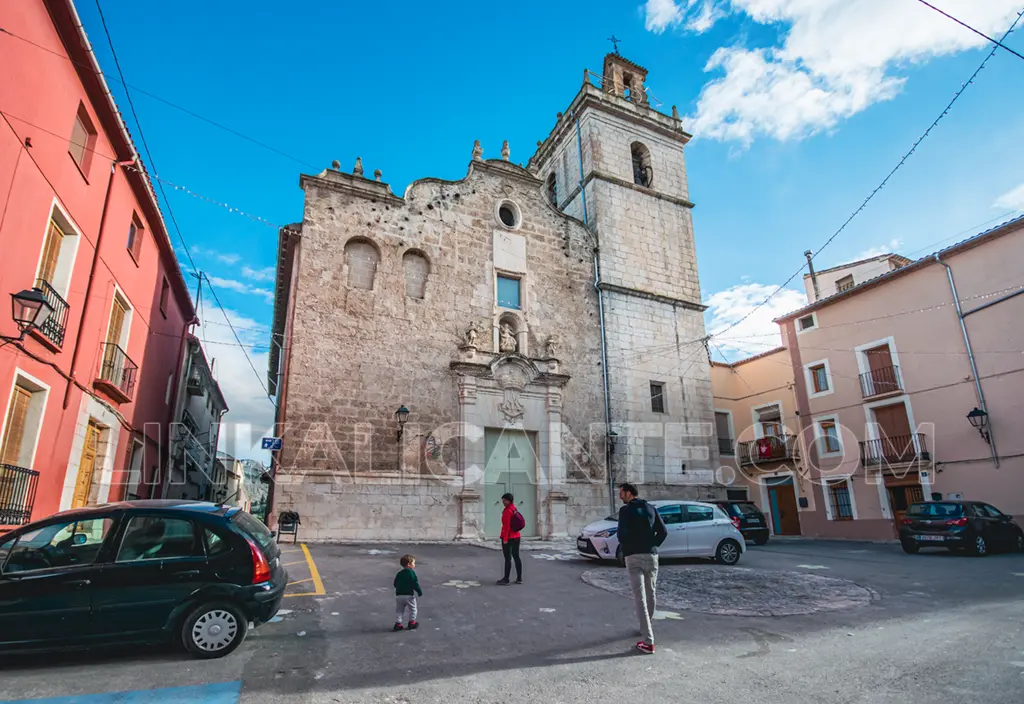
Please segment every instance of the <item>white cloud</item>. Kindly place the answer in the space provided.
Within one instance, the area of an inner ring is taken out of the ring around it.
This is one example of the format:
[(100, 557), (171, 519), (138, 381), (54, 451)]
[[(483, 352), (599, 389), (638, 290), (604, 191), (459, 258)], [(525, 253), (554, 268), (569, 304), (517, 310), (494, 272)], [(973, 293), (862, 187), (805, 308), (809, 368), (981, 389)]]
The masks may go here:
[[(715, 51), (706, 66), (706, 71), (722, 71), (724, 75), (709, 82), (702, 91), (689, 127), (696, 135), (748, 144), (759, 135), (782, 141), (801, 138), (828, 128), (880, 101), (889, 100), (899, 93), (905, 79), (895, 71), (913, 64), (987, 45), (985, 40), (921, 4), (908, 0), (714, 0), (710, 2), (650, 0), (645, 7), (647, 29), (659, 33), (672, 26), (684, 25), (691, 31), (704, 32), (723, 14), (744, 16), (759, 24), (779, 27), (781, 43), (770, 47), (724, 46)], [(936, 5), (987, 34), (1001, 36), (1019, 9), (1019, 0), (944, 0)]]
[[(203, 305), (200, 311), (201, 325), (197, 326), (194, 334), (203, 343), (207, 356), (213, 366), (213, 374), (219, 385), (229, 407), (221, 429), (219, 448), (237, 457), (267, 460), (266, 453), (259, 450), (260, 438), (269, 434), (274, 422), (274, 409), (264, 390), (269, 351), (270, 330), (266, 325), (232, 310), (221, 311), (209, 305)], [(233, 325), (244, 347), (239, 346), (227, 321)], [(247, 354), (253, 365), (246, 358)]]
[[(722, 337), (712, 337), (712, 351), (716, 350), (715, 344), (726, 352), (731, 362), (779, 346), (782, 342), (779, 326), (772, 319), (806, 305), (805, 293), (790, 289), (782, 289), (765, 304), (755, 310), (758, 305), (776, 291), (777, 286), (755, 283), (745, 283), (707, 296), (704, 301), (708, 308), (705, 314), (706, 328), (709, 335), (715, 336), (721, 333)], [(729, 327), (741, 320), (735, 327)]]
[(242, 275), (246, 278), (252, 279), (258, 281), (272, 281), (275, 277), (275, 269), (272, 267), (268, 267), (260, 269), (254, 269), (248, 266), (242, 266)]
[(255, 287), (240, 281), (213, 276), (208, 276), (207, 278), (210, 284), (216, 288), (231, 290), (239, 293), (253, 295), (262, 296), (267, 304), (272, 304), (274, 300), (274, 292), (268, 289), (259, 287)]
[(902, 245), (902, 241), (897, 238), (893, 238), (887, 243), (869, 248), (861, 252), (855, 256), (854, 260), (866, 259), (886, 254), (895, 253)]
[(241, 260), (240, 256), (236, 254), (217, 254), (216, 257), (219, 261), (229, 265), (233, 265), (237, 263)]
[(1024, 182), (1021, 185), (1003, 194), (994, 202), (993, 207), (998, 208), (1024, 212)]

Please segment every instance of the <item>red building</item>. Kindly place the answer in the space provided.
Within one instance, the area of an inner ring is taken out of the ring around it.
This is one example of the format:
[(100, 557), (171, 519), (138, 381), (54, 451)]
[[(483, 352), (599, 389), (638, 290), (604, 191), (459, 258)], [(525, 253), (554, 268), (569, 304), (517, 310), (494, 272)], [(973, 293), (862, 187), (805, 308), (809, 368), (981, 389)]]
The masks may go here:
[(43, 293), (53, 311), (43, 324), (24, 333), (9, 314), (0, 312), (0, 441), (0, 530), (62, 509), (122, 498), (128, 489), (147, 496), (146, 484), (164, 463), (184, 347), (184, 335), (196, 316), (154, 192), (96, 60), (71, 0), (21, 0), (0, 5), (0, 97), (0, 292), (12, 294), (35, 288)]

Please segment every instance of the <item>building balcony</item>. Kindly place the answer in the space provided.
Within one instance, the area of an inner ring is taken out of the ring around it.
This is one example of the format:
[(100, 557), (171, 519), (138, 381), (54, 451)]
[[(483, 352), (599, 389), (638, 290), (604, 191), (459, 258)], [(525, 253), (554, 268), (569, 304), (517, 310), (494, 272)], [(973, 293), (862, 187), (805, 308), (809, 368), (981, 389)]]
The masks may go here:
[(896, 393), (900, 393), (904, 390), (900, 373), (899, 367), (894, 365), (872, 370), (860, 375), (860, 380), (863, 399), (871, 398)]
[(735, 454), (735, 446), (733, 440), (730, 438), (718, 438), (718, 446), (720, 455), (726, 455), (730, 456)]
[(919, 463), (924, 464), (930, 464), (932, 459), (926, 443), (926, 435), (919, 433), (914, 434), (876, 439), (860, 442), (861, 464), (867, 468), (883, 468), (893, 466), (905, 466)]
[(0, 468), (0, 525), (24, 525), (30, 522), (35, 498), (39, 472), (12, 465), (2, 464)]
[(103, 343), (103, 358), (99, 375), (94, 384), (102, 389), (121, 402), (127, 402), (132, 401), (138, 372), (138, 367), (117, 344)]
[(46, 280), (39, 279), (34, 286), (42, 292), (52, 309), (51, 313), (39, 328), (33, 328), (32, 333), (46, 344), (58, 350), (62, 348), (66, 332), (67, 322), (69, 315), (69, 305)]
[(769, 436), (752, 441), (739, 443), (737, 456), (741, 465), (754, 465), (799, 458), (799, 447), (796, 436), (787, 434), (780, 436)]

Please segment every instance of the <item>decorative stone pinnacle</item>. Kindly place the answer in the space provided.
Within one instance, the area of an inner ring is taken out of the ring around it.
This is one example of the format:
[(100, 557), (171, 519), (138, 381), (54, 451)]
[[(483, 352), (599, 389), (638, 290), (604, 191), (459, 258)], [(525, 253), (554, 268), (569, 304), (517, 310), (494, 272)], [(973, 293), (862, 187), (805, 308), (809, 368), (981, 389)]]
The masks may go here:
[(377, 168), (374, 172), (374, 176), (376, 181), (379, 182), (382, 180), (382, 170)]
[(482, 160), (483, 150), (481, 146), (480, 140), (475, 140), (472, 154), (474, 160)]
[(333, 160), (331, 164), (332, 169), (337, 170), (340, 168), (340, 161), (336, 160)]
[(357, 159), (353, 170), (353, 174), (359, 176), (363, 176), (364, 170), (361, 157), (357, 157)]
[(509, 161), (510, 154), (510, 150), (508, 140), (504, 140), (501, 151), (501, 156), (504, 161)]
[(672, 108), (672, 116), (673, 118), (678, 120), (679, 118), (679, 114), (677, 106), (673, 105)]

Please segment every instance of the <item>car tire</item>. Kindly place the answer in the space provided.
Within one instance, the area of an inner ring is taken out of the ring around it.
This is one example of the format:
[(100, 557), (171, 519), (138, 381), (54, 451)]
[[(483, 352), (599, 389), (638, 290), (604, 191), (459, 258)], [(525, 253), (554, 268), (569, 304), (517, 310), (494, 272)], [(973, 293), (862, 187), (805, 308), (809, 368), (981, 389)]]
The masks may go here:
[(754, 544), (760, 546), (766, 545), (770, 538), (766, 535), (761, 535), (753, 539)]
[(619, 546), (616, 551), (615, 560), (617, 565), (621, 568), (625, 568), (626, 566), (625, 558), (623, 554), (621, 546)]
[(194, 609), (183, 622), (181, 634), (183, 644), (190, 654), (197, 658), (210, 659), (226, 656), (239, 647), (246, 637), (249, 623), (248, 619), (238, 607), (228, 602), (209, 602)]
[(988, 553), (988, 546), (986, 541), (983, 536), (979, 535), (975, 537), (971, 550), (972, 554), (977, 557), (985, 557)]
[(731, 566), (736, 565), (739, 561), (742, 553), (742, 549), (738, 542), (732, 539), (726, 539), (721, 542), (716, 550), (715, 559), (719, 564)]
[(901, 546), (903, 551), (908, 554), (917, 554), (919, 551), (919, 546), (914, 542), (906, 540), (901, 540)]
[(1018, 532), (1015, 540), (1013, 544), (1013, 549), (1017, 552), (1024, 552), (1024, 532)]

